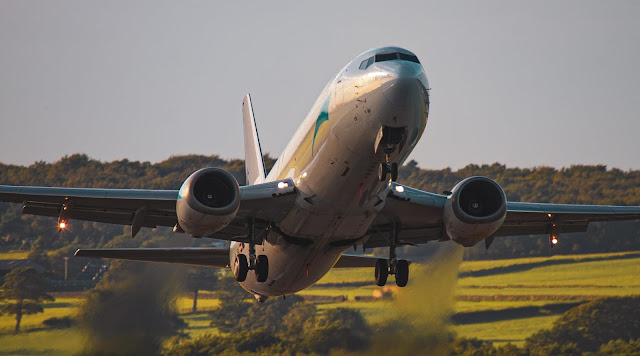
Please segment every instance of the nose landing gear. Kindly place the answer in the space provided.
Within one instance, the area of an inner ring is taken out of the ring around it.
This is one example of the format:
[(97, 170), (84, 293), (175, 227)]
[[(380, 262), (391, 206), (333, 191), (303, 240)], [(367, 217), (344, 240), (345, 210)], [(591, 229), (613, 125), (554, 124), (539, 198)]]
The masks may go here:
[(380, 128), (375, 145), (375, 151), (377, 155), (383, 148), (385, 154), (385, 158), (384, 162), (381, 162), (379, 166), (379, 181), (387, 181), (387, 176), (390, 175), (391, 181), (396, 182), (398, 175), (398, 164), (391, 161), (390, 155), (397, 151), (401, 151), (406, 141), (407, 135), (407, 127), (390, 127), (384, 126)]
[(390, 175), (391, 181), (396, 182), (398, 175), (398, 167), (397, 163), (391, 163), (389, 160), (389, 155), (386, 155), (386, 161), (379, 164), (379, 169), (378, 173), (380, 181), (387, 181), (387, 175), (391, 174)]
[(395, 223), (393, 223), (390, 238), (390, 254), (388, 260), (382, 259), (377, 259), (375, 267), (375, 281), (377, 286), (385, 286), (389, 274), (395, 275), (396, 285), (399, 287), (404, 287), (408, 284), (409, 270), (409, 262), (406, 260), (396, 260), (396, 255), (395, 250), (397, 241), (397, 237), (399, 230), (399, 226)]

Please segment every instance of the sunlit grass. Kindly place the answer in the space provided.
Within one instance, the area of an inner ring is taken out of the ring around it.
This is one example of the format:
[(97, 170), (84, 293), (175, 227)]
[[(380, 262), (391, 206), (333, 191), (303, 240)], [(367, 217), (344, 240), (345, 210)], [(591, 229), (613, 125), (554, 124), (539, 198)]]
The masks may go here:
[(0, 252), (0, 260), (18, 260), (25, 259), (28, 257), (29, 251), (21, 251), (19, 252)]
[[(59, 318), (69, 316), (73, 317), (77, 314), (79, 306), (85, 301), (81, 298), (56, 298), (55, 302), (46, 302), (43, 307), (44, 311), (43, 313), (28, 315), (24, 315), (21, 321), (21, 330), (26, 330), (45, 327), (42, 323), (45, 320), (53, 317), (57, 317)], [(0, 333), (6, 333), (14, 330), (15, 324), (15, 315), (2, 315), (0, 318)]]
[[(176, 306), (179, 312), (183, 313), (187, 313), (191, 311), (193, 304), (193, 294), (180, 296), (176, 302)], [(219, 299), (198, 297), (197, 306), (198, 310), (204, 309), (208, 310), (212, 308), (218, 307), (220, 303)]]
[(12, 334), (6, 334), (0, 335), (0, 355), (70, 355), (81, 351), (83, 347), (84, 335), (77, 329), (67, 329), (65, 330), (44, 330), (20, 333), (16, 335)]
[(498, 345), (510, 342), (519, 346), (523, 346), (525, 339), (535, 332), (541, 329), (550, 328), (553, 323), (558, 317), (556, 314), (549, 316), (541, 316), (529, 318), (525, 318), (502, 321), (495, 321), (484, 323), (480, 323), (455, 326), (454, 331), (460, 336), (471, 338), (476, 338), (496, 343)]
[(578, 262), (586, 259), (616, 257), (633, 255), (637, 255), (638, 251), (631, 251), (627, 252), (606, 253), (596, 254), (564, 255), (557, 255), (550, 257), (536, 257), (509, 259), (497, 260), (475, 261), (464, 261), (460, 267), (460, 272), (466, 272), (499, 267), (510, 266), (516, 264), (521, 264), (560, 260), (574, 260)]
[[(457, 300), (454, 305), (456, 313), (468, 313), (493, 310), (497, 311), (579, 301), (581, 297), (590, 297), (640, 294), (640, 257), (634, 257), (639, 252), (562, 256), (491, 261), (462, 262), (461, 273), (477, 273), (477, 275), (458, 278), (456, 296), (465, 300)], [(369, 297), (380, 288), (373, 284), (373, 272), (371, 268), (334, 269), (319, 281), (320, 285), (309, 288), (299, 293), (303, 296), (347, 297), (346, 301), (320, 301), (315, 303), (320, 311), (332, 308), (345, 307), (360, 310), (368, 321), (373, 324), (385, 323), (393, 313), (394, 302), (390, 300), (368, 301), (356, 301), (355, 297)], [(35, 355), (65, 355), (80, 351), (83, 343), (81, 331), (76, 328), (65, 330), (38, 330), (15, 335), (11, 334), (15, 321), (13, 316), (0, 316), (0, 354)], [(498, 343), (512, 342), (522, 346), (526, 337), (543, 328), (549, 328), (559, 314), (486, 322), (472, 323), (454, 326), (453, 330), (460, 336), (477, 338)], [(59, 297), (55, 302), (45, 304), (45, 313), (25, 316), (22, 323), (23, 330), (35, 330), (43, 327), (42, 321), (52, 317), (75, 316), (82, 302), (82, 298)], [(211, 318), (206, 310), (193, 314), (184, 314), (180, 317), (189, 325), (184, 331), (194, 338), (204, 334), (217, 334), (218, 330), (209, 326)], [(192, 295), (188, 293), (178, 298), (175, 306), (183, 313), (190, 311), (193, 302)], [(219, 306), (219, 299), (200, 296), (197, 307), (207, 310)], [(387, 285), (394, 286), (394, 278), (390, 277)], [(340, 285), (353, 282), (367, 285)], [(333, 286), (321, 285), (329, 283), (338, 284)], [(473, 297), (478, 301), (469, 301)]]

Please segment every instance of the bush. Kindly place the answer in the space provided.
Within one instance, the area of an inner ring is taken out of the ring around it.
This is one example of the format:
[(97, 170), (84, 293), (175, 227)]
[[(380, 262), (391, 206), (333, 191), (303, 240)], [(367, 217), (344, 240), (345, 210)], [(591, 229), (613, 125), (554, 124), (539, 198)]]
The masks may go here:
[(57, 318), (59, 317), (54, 317), (44, 320), (43, 323), (46, 327), (50, 328), (63, 329), (72, 327), (75, 323), (75, 321), (72, 317), (68, 316), (64, 316), (66, 317)]
[[(601, 345), (617, 339), (628, 341), (640, 337), (640, 296), (614, 297), (601, 298), (571, 309), (564, 314), (556, 321), (551, 329), (538, 331), (526, 340), (526, 346), (532, 355), (545, 355), (558, 352), (565, 354), (588, 352), (597, 352)], [(570, 351), (568, 345), (576, 346)], [(553, 345), (559, 346), (551, 351)]]

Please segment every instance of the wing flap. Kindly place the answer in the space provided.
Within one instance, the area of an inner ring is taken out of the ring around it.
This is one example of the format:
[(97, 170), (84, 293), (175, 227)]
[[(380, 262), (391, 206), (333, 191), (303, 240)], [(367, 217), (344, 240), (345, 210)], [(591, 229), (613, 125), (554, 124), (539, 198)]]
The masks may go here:
[(108, 249), (79, 249), (74, 253), (74, 257), (105, 258), (134, 261), (166, 263), (211, 267), (224, 268), (228, 267), (229, 261), (229, 249), (207, 248), (112, 248)]

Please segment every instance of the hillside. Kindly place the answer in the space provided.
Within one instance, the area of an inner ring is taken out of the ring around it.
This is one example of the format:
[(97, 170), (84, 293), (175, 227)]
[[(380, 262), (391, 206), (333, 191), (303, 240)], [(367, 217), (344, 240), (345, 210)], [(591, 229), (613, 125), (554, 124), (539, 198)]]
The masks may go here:
[[(410, 161), (400, 170), (399, 182), (428, 191), (439, 192), (450, 189), (459, 181), (472, 175), (482, 175), (494, 179), (503, 186), (509, 200), (563, 203), (640, 205), (640, 171), (624, 171), (603, 166), (576, 166), (560, 169), (546, 167), (530, 168), (510, 168), (496, 163), (491, 165), (470, 165), (454, 172), (450, 169), (428, 170), (419, 168), (415, 161)], [(188, 175), (199, 168), (211, 166), (222, 168), (231, 172), (242, 185), (244, 181), (244, 162), (240, 160), (226, 160), (216, 156), (189, 155), (172, 157), (162, 162), (154, 163), (123, 160), (108, 162), (97, 161), (81, 154), (64, 157), (55, 163), (37, 162), (30, 166), (0, 165), (0, 184), (83, 187), (177, 189)], [(49, 268), (53, 274), (61, 274), (61, 257), (68, 256), (78, 247), (137, 246), (153, 238), (175, 236), (168, 229), (144, 230), (132, 241), (123, 227), (97, 223), (73, 222), (73, 228), (61, 234), (56, 232), (54, 219), (21, 215), (21, 207), (16, 204), (0, 204), (0, 252), (15, 251), (31, 251), (31, 256)], [(545, 236), (502, 238), (496, 240), (488, 252), (481, 245), (465, 250), (465, 259), (487, 259), (535, 256), (548, 256), (553, 254), (609, 252), (640, 250), (640, 225), (637, 221), (593, 224), (587, 233), (562, 236), (560, 245), (550, 250)], [(425, 247), (403, 247), (401, 253), (406, 256), (418, 260), (430, 255), (432, 249), (428, 243)], [(271, 166), (274, 160), (266, 156), (267, 167)], [(209, 243), (185, 239), (186, 243)]]

